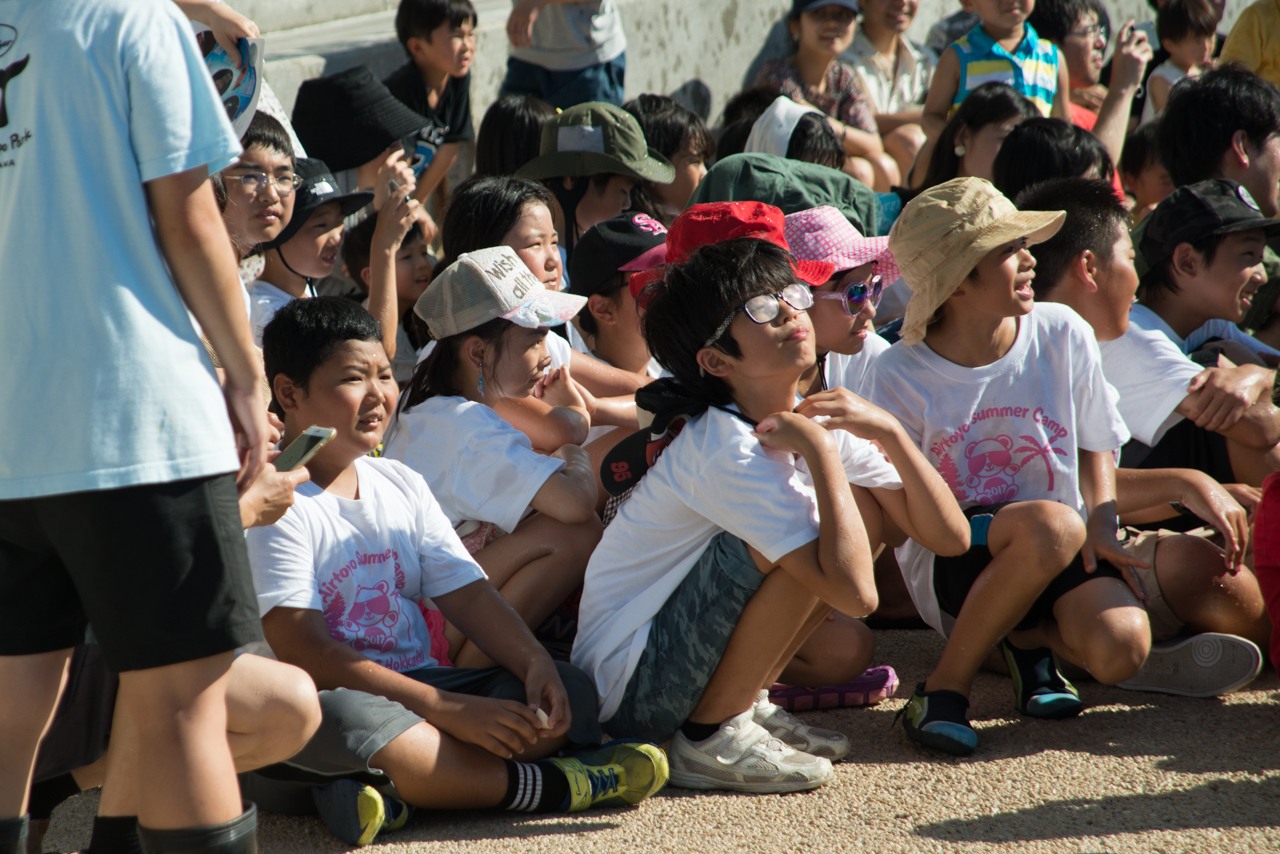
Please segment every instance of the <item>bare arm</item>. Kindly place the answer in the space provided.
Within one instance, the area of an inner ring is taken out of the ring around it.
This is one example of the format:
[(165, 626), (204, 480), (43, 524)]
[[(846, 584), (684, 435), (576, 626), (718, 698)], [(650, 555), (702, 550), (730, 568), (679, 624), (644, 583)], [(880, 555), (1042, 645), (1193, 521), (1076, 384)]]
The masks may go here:
[(1059, 52), (1058, 81), (1051, 110), (1051, 117), (1060, 119), (1071, 122), (1070, 103), (1070, 82), (1065, 60)]
[(586, 441), (590, 423), (585, 411), (578, 412), (564, 407), (556, 407), (532, 397), (518, 398), (504, 398), (493, 404), (493, 409), (506, 421), (529, 437), (535, 449), (543, 453), (549, 453), (565, 445), (580, 445)]
[(371, 243), (368, 312), (379, 322), (384, 349), (389, 360), (394, 359), (396, 352), (397, 327), (399, 322), (398, 300), (395, 277), (395, 258), (421, 207), (420, 202), (409, 197), (414, 188), (413, 184), (406, 184), (391, 193), (386, 203), (379, 212), (377, 222)]
[(930, 141), (935, 143), (948, 122), (952, 104), (960, 84), (960, 69), (958, 56), (954, 50), (946, 49), (939, 58), (926, 99), (921, 118), (921, 125)]
[(875, 118), (878, 130), (881, 135), (887, 134), (904, 125), (922, 123), (923, 106), (917, 106), (910, 109), (901, 111), (896, 113), (876, 114)]
[(1153, 54), (1145, 33), (1134, 28), (1132, 19), (1122, 26), (1112, 62), (1112, 77), (1106, 96), (1098, 109), (1098, 118), (1092, 131), (1110, 155), (1113, 165), (1118, 166), (1128, 128), (1128, 123), (1133, 99), (1142, 81), (1142, 75)]
[(596, 477), (589, 455), (578, 445), (563, 445), (550, 456), (564, 460), (566, 465), (548, 478), (532, 499), (531, 506), (541, 513), (566, 523), (579, 523), (587, 521), (594, 514), (598, 496)]
[(1220, 433), (1227, 438), (1251, 448), (1266, 449), (1280, 443), (1280, 411), (1270, 401), (1270, 391), (1275, 379), (1275, 371), (1256, 365), (1243, 365), (1229, 368), (1210, 368), (1193, 378), (1187, 396), (1174, 411), (1203, 428)]
[(1152, 102), (1154, 111), (1158, 113), (1162, 112), (1167, 102), (1168, 96), (1171, 89), (1171, 84), (1166, 78), (1154, 76), (1148, 79), (1147, 88), (1148, 97)]
[(1087, 573), (1096, 572), (1098, 559), (1105, 559), (1121, 572), (1130, 588), (1140, 601), (1146, 598), (1129, 567), (1146, 567), (1146, 564), (1126, 554), (1117, 541), (1117, 519), (1116, 486), (1114, 460), (1111, 452), (1096, 452), (1079, 448), (1079, 487), (1087, 514), (1085, 542), (1080, 551)]
[(427, 199), (440, 183), (458, 155), (459, 143), (445, 143), (438, 148), (431, 162), (418, 178), (416, 188), (414, 192), (414, 198), (421, 203), (425, 204)]
[(839, 139), (846, 153), (852, 156), (865, 156), (883, 153), (883, 142), (878, 133), (871, 133), (844, 123), (828, 116), (828, 122)]
[(531, 42), (532, 31), (534, 23), (542, 8), (547, 5), (580, 2), (580, 0), (523, 0), (514, 7), (507, 24), (508, 35), (513, 45), (517, 47), (528, 47)]
[(1224, 539), (1227, 567), (1234, 572), (1242, 563), (1248, 542), (1249, 528), (1247, 512), (1230, 493), (1207, 474), (1192, 469), (1155, 469), (1145, 470), (1121, 468), (1116, 471), (1117, 509), (1123, 521), (1133, 524), (1155, 522), (1177, 515), (1170, 503), (1176, 501), (1220, 532)]
[(260, 354), (254, 344), (244, 304), (234, 252), (204, 167), (147, 181), (145, 187), (150, 210), (156, 225), (158, 242), (183, 301), (194, 314), (224, 369), (226, 380), (223, 390), (244, 457), (236, 483), (243, 494), (263, 470), (269, 448), (266, 412), (259, 394), (264, 377)]
[(574, 378), (597, 397), (615, 397), (633, 395), (636, 390), (652, 381), (647, 375), (635, 374), (615, 368), (574, 350), (571, 354), (569, 365)]
[(210, 0), (173, 0), (188, 19), (209, 27), (217, 43), (227, 52), (228, 56), (238, 68), (242, 63), (237, 43), (240, 38), (257, 38), (261, 33), (254, 22), (223, 3), (210, 2)]

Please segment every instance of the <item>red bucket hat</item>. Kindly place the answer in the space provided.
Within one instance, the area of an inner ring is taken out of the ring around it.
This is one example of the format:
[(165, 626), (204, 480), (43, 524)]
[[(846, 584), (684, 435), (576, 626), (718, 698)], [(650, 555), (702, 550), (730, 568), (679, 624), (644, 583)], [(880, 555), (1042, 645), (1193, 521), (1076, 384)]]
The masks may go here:
[[(678, 264), (684, 262), (692, 252), (701, 247), (743, 237), (762, 239), (790, 251), (785, 235), (785, 217), (780, 209), (757, 201), (737, 201), (694, 205), (679, 215), (672, 224), (666, 238), (666, 264)], [(832, 263), (824, 261), (792, 261), (792, 267), (797, 276), (806, 283), (815, 286), (822, 285), (830, 279), (836, 269)], [(664, 278), (664, 265), (632, 275), (629, 285), (631, 294), (637, 299), (645, 287)]]

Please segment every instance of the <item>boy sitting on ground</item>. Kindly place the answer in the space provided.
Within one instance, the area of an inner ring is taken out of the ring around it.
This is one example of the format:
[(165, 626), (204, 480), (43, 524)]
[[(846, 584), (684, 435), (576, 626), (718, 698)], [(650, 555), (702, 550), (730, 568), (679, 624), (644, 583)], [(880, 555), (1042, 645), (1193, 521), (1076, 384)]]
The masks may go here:
[[(501, 807), (542, 813), (639, 802), (666, 783), (666, 758), (652, 745), (620, 744), (574, 758), (550, 758), (565, 746), (586, 747), (600, 741), (593, 688), (580, 671), (553, 661), (467, 553), (422, 478), (397, 461), (366, 456), (380, 442), (397, 395), (378, 325), (364, 309), (342, 297), (321, 297), (288, 303), (265, 329), (264, 352), (275, 404), (285, 413), (285, 445), (310, 425), (336, 428), (337, 434), (307, 464), (313, 480), (297, 489), (297, 502), (275, 526), (251, 529), (248, 540), (265, 635), (279, 659), (306, 669), (320, 687), (323, 718), (318, 735), (291, 761), (288, 775), (259, 774), (252, 782), (268, 799), (280, 795), (280, 776), (312, 785), (315, 805), (333, 833), (352, 845), (370, 842), (392, 812), (391, 827), (402, 823), (403, 804), (385, 799), (364, 783), (393, 783), (397, 798), (415, 806), (435, 808)], [(417, 600), (430, 596), (445, 617), (500, 666), (477, 669), (437, 667)]]
[[(872, 550), (881, 540), (883, 504), (902, 527), (945, 551), (965, 548), (963, 522), (939, 479), (924, 480), (927, 467), (891, 417), (853, 397), (827, 391), (796, 405), (799, 380), (815, 361), (811, 287), (829, 281), (832, 264), (795, 261), (785, 247), (782, 212), (758, 203), (696, 205), (675, 220), (667, 244), (689, 246), (641, 294), (645, 339), (657, 359), (675, 378), (664, 382), (678, 411), (692, 416), (622, 504), (587, 568), (573, 660), (593, 675), (611, 734), (671, 741), (672, 781), (683, 787), (761, 792), (799, 791), (820, 786), (832, 777), (831, 763), (850, 750), (845, 735), (808, 727), (768, 701), (768, 689), (832, 608), (855, 617), (875, 609)], [(932, 505), (908, 506), (903, 482), (913, 494), (941, 494)], [(893, 465), (871, 444), (879, 441)]]
[[(1172, 507), (1179, 504), (1221, 534), (1226, 553), (1201, 537), (1173, 535), (1171, 531), (1125, 529), (1150, 569), (1134, 568), (1144, 594), (1154, 642), (1166, 641), (1186, 630), (1240, 635), (1265, 648), (1269, 626), (1257, 580), (1244, 565), (1248, 539), (1248, 521), (1244, 509), (1223, 487), (1206, 474), (1188, 469), (1117, 469), (1117, 509), (1123, 523), (1156, 523), (1179, 515)], [(1037, 264), (1033, 286), (1037, 300), (1067, 304), (1089, 323), (1103, 348), (1103, 367), (1107, 369), (1106, 344), (1124, 335), (1129, 326), (1130, 307), (1138, 282), (1124, 208), (1106, 182), (1069, 178), (1040, 184), (1018, 197), (1019, 209), (1038, 211), (1066, 210), (1064, 226), (1053, 238), (1032, 248)], [(1222, 693), (1253, 669), (1255, 652), (1236, 638), (1212, 641), (1230, 646), (1233, 656), (1224, 656), (1212, 669), (1199, 666), (1202, 655), (1192, 656), (1191, 644), (1210, 642), (1202, 634), (1170, 646), (1154, 647), (1140, 677), (1120, 685), (1181, 693)], [(1141, 372), (1142, 358), (1130, 358), (1124, 370)], [(1121, 398), (1119, 407), (1122, 417), (1135, 411)]]
[(1134, 232), (1140, 272), (1139, 303), (1130, 310), (1128, 331), (1102, 346), (1104, 372), (1120, 393), (1121, 414), (1133, 428), (1134, 442), (1124, 449), (1120, 465), (1137, 468), (1196, 468), (1223, 483), (1259, 486), (1266, 474), (1280, 467), (1280, 413), (1268, 400), (1275, 371), (1260, 363), (1274, 352), (1236, 327), (1264, 276), (1262, 261), (1266, 236), (1280, 231), (1280, 223), (1262, 217), (1245, 187), (1221, 178), (1183, 186), (1166, 198)]

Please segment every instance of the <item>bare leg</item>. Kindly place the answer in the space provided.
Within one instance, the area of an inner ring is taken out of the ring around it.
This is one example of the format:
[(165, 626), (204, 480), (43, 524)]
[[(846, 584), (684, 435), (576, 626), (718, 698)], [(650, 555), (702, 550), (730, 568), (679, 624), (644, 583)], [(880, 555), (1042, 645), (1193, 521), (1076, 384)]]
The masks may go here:
[(888, 193), (892, 186), (901, 184), (901, 175), (898, 165), (889, 154), (882, 152), (881, 153), (867, 156), (866, 159), (871, 166), (874, 174), (874, 182), (871, 188), (877, 192)]
[(614, 446), (633, 433), (625, 428), (615, 428), (615, 429), (584, 446), (591, 460), (592, 466), (597, 478), (598, 496), (596, 512), (601, 514), (610, 496), (600, 479), (603, 459)]
[(39, 745), (50, 725), (66, 681), (67, 669), (73, 650), (65, 649), (40, 654), (21, 656), (0, 656), (0, 755), (0, 819), (15, 818), (26, 814), (28, 796)]
[(1156, 573), (1165, 601), (1176, 616), (1197, 632), (1221, 632), (1245, 637), (1266, 650), (1271, 636), (1271, 626), (1257, 579), (1249, 569), (1243, 568), (1235, 575), (1227, 574), (1222, 550), (1200, 537), (1178, 536), (1160, 539), (1156, 551)]
[(927, 140), (921, 125), (912, 123), (900, 126), (882, 137), (885, 151), (895, 162), (899, 168), (901, 175), (909, 175), (919, 153)]
[(875, 641), (872, 632), (860, 621), (832, 611), (804, 641), (795, 655), (783, 670), (779, 678), (784, 684), (812, 687), (840, 684), (860, 676), (870, 664), (875, 650)]
[(988, 530), (988, 546), (994, 557), (970, 589), (952, 630), (940, 661), (925, 683), (925, 690), (952, 690), (968, 697), (973, 679), (990, 649), (1015, 626), (1055, 576), (1074, 559), (1085, 539), (1084, 524), (1074, 510), (1049, 501), (1029, 501), (1010, 505), (1000, 510), (993, 519)]
[(314, 682), (306, 672), (297, 667), (256, 655), (241, 655), (232, 663), (226, 696), (228, 741), (238, 774), (288, 759), (300, 751), (321, 724), (321, 712)]
[(851, 156), (846, 158), (843, 171), (870, 188), (873, 188), (876, 182), (876, 173), (870, 162), (862, 157)]
[(1095, 679), (1105, 684), (1115, 684), (1130, 678), (1139, 671), (1150, 649), (1150, 626), (1144, 609), (1123, 581), (1105, 577), (1090, 580), (1060, 597), (1054, 606), (1055, 621), (1044, 621), (1037, 629), (1010, 634), (1010, 640), (1020, 647), (1046, 646), (1066, 660), (1085, 668)]
[[(493, 542), (475, 555), (476, 560), (489, 576), (490, 581), (530, 627), (535, 627), (581, 583), (590, 554), (600, 539), (602, 528), (598, 519), (576, 524), (567, 524), (540, 513), (525, 519), (515, 531)], [(495, 662), (466, 640), (456, 628), (447, 624), (446, 633), (455, 665), (461, 667), (492, 667)]]
[(1228, 454), (1237, 482), (1259, 487), (1267, 475), (1280, 469), (1280, 446), (1274, 446), (1269, 449), (1263, 450), (1247, 447), (1228, 439), (1226, 443)]

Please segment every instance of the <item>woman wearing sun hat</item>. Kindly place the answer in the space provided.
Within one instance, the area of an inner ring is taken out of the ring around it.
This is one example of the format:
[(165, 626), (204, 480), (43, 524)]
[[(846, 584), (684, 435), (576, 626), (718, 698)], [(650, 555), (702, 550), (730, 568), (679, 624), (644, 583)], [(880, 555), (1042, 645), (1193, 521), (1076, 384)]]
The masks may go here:
[(902, 340), (877, 358), (871, 372), (871, 400), (896, 416), (946, 482), (970, 520), (971, 546), (963, 556), (941, 557), (910, 541), (896, 550), (899, 563), (921, 617), (949, 638), (940, 662), (902, 712), (909, 738), (953, 754), (972, 753), (978, 740), (967, 719), (968, 693), (986, 653), (998, 644), (1012, 673), (1016, 709), (1032, 717), (1061, 718), (1078, 714), (1083, 707), (1073, 686), (1058, 671), (1053, 654), (1085, 668), (1101, 683), (1116, 684), (1136, 674), (1150, 647), (1150, 631), (1138, 588), (1127, 568), (1142, 565), (1117, 543), (1113, 452), (1130, 437), (1115, 408), (1116, 395), (1102, 375), (1100, 355), (1091, 328), (1068, 307), (1035, 303), (1031, 286), (1035, 262), (1025, 247), (1055, 235), (1066, 216), (1063, 212), (1020, 212), (986, 180), (966, 177), (931, 187), (905, 206), (888, 243), (912, 292), (902, 326)]

